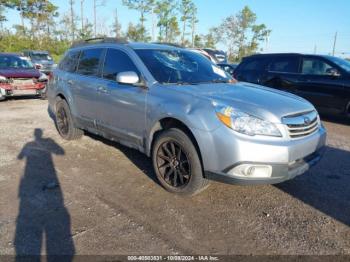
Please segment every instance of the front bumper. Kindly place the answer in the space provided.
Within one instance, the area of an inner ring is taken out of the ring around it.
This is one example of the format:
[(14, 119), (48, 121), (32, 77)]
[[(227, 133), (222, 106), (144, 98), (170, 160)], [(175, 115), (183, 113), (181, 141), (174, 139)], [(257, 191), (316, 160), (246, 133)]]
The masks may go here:
[[(298, 139), (272, 138), (258, 138), (243, 136), (227, 128), (221, 128), (212, 133), (207, 134), (208, 138), (202, 133), (205, 143), (199, 142), (206, 178), (213, 180), (231, 184), (249, 185), (264, 184), (274, 184), (282, 182), (303, 174), (319, 161), (322, 157), (326, 141), (326, 131), (323, 126), (317, 132), (309, 136)], [(268, 167), (271, 171), (269, 176), (263, 177), (236, 175), (233, 171), (241, 165), (264, 166)]]
[[(277, 164), (269, 164), (263, 163), (272, 167), (272, 173), (271, 177), (265, 178), (255, 178), (236, 176), (228, 173), (220, 172), (221, 173), (206, 172), (206, 178), (212, 180), (219, 182), (230, 184), (245, 185), (252, 185), (273, 184), (277, 184), (294, 178), (303, 174), (308, 171), (311, 167), (315, 165), (320, 161), (322, 157), (324, 152), (324, 148), (322, 148), (314, 153), (304, 158), (297, 161), (293, 165)], [(253, 165), (257, 164), (261, 165), (262, 163), (247, 163)], [(233, 165), (232, 169), (235, 167)], [(241, 164), (237, 164), (237, 166)]]

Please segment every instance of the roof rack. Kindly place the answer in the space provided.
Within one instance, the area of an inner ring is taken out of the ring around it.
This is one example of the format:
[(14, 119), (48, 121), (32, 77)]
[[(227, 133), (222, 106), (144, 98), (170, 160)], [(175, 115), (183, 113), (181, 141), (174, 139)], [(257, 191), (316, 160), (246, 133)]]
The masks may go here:
[(73, 48), (76, 47), (95, 44), (109, 43), (128, 44), (129, 42), (124, 38), (103, 37), (97, 37), (99, 38), (92, 38), (78, 41), (73, 43), (71, 47)]
[(180, 48), (186, 48), (183, 46), (175, 43), (163, 42), (153, 42), (152, 44), (166, 45), (169, 46)]

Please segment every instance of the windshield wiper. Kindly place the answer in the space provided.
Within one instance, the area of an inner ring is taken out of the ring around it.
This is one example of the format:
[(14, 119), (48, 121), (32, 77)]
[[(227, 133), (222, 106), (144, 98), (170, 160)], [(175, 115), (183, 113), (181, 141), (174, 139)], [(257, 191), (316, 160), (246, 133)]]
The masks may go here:
[(214, 79), (209, 82), (213, 83), (229, 83), (229, 80), (225, 79)]
[(223, 79), (214, 79), (209, 81), (203, 82), (201, 82), (201, 84), (214, 83), (230, 83), (230, 81), (226, 79), (227, 80)]
[(174, 83), (168, 82), (164, 82), (161, 84), (174, 85), (197, 85), (198, 83), (189, 82), (183, 81), (179, 81), (177, 82), (172, 82)]

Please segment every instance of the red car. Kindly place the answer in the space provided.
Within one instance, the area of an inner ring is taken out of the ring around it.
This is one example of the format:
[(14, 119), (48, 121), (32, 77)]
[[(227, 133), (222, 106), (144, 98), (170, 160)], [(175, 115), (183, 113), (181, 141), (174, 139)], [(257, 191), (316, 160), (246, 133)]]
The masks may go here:
[(45, 97), (46, 86), (48, 79), (46, 75), (40, 72), (33, 65), (28, 59), (17, 54), (0, 53), (0, 100), (4, 100), (6, 97), (21, 96), (26, 95), (31, 95)]

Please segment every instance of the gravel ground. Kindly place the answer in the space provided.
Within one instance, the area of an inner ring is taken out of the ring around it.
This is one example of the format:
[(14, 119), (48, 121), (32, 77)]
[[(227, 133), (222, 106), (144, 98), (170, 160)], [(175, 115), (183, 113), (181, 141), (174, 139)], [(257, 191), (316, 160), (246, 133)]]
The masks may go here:
[(328, 146), (323, 161), (306, 174), (291, 181), (275, 186), (236, 186), (214, 183), (204, 192), (192, 198), (179, 197), (168, 193), (162, 189), (156, 181), (149, 159), (138, 152), (90, 135), (84, 136), (80, 141), (68, 142), (60, 138), (47, 112), (47, 101), (32, 99), (16, 99), (0, 103), (0, 254), (97, 254), (101, 255), (192, 254), (207, 254), (224, 255), (228, 254), (253, 255), (265, 254), (294, 255), (350, 254), (350, 126), (335, 120), (324, 123), (329, 132)]

